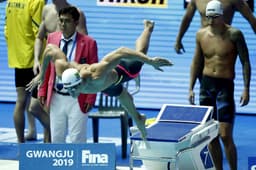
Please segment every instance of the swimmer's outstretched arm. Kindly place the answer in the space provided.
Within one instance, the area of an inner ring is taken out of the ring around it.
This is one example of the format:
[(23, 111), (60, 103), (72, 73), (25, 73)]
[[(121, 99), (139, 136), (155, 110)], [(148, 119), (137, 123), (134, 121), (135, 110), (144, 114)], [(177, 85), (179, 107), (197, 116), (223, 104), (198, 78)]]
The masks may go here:
[(164, 71), (159, 67), (166, 66), (172, 66), (173, 64), (170, 60), (160, 57), (156, 57), (152, 58), (148, 56), (141, 52), (136, 51), (125, 47), (121, 47), (116, 50), (106, 55), (101, 61), (101, 62), (105, 62), (105, 64), (107, 64), (108, 69), (112, 69), (114, 68), (120, 63), (121, 59), (136, 60), (140, 61), (147, 64), (151, 65), (156, 69), (162, 71)]
[(65, 55), (59, 47), (53, 44), (48, 44), (45, 49), (43, 55), (43, 62), (41, 68), (40, 77), (40, 81), (43, 82), (45, 74), (46, 71), (48, 66), (51, 61), (54, 63), (56, 74), (57, 76), (61, 76), (64, 71), (69, 68), (75, 68), (80, 71), (83, 66), (87, 64), (79, 64), (75, 62), (68, 62), (68, 61)]
[(68, 66), (68, 64), (65, 54), (60, 50), (58, 46), (52, 44), (48, 44), (45, 49), (43, 55), (43, 60), (41, 68), (40, 77), (40, 81), (43, 82), (45, 73), (49, 64), (51, 61), (56, 65), (57, 61), (58, 62), (66, 63)]

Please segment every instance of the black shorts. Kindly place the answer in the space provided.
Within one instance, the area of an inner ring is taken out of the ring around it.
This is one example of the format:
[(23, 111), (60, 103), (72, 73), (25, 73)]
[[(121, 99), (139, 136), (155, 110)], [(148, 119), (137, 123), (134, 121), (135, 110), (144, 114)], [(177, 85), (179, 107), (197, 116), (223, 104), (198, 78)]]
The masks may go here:
[(233, 80), (226, 79), (220, 78), (214, 78), (206, 76), (203, 76), (201, 81), (200, 92), (200, 105), (213, 106), (214, 108), (213, 118), (221, 122), (225, 122), (233, 124), (234, 123), (235, 113), (234, 91), (234, 84)]
[(21, 69), (15, 68), (15, 86), (18, 87), (26, 87), (27, 84), (35, 77), (33, 72), (33, 68), (23, 69)]
[(36, 87), (32, 89), (31, 94), (31, 95), (33, 98), (37, 98), (38, 94), (38, 86), (36, 86)]
[(118, 81), (103, 91), (103, 93), (104, 93), (109, 96), (119, 96), (121, 93), (123, 89), (123, 83), (135, 78), (136, 77), (138, 76), (141, 69), (143, 65), (143, 63), (139, 61), (126, 61), (124, 60), (120, 62), (120, 63), (115, 69), (118, 75)]

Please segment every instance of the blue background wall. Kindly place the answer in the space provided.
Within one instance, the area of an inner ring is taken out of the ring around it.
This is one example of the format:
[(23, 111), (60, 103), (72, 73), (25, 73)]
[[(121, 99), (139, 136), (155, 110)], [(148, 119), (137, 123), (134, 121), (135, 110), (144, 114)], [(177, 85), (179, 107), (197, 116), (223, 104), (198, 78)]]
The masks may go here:
[[(177, 55), (174, 51), (173, 47), (182, 17), (185, 11), (183, 8), (183, 0), (169, 0), (166, 8), (157, 8), (149, 7), (145, 8), (137, 7), (121, 7), (97, 6), (96, 0), (69, 0), (69, 2), (79, 7), (85, 14), (87, 18), (87, 25), (89, 34), (97, 40), (100, 58), (109, 52), (121, 46), (126, 46), (134, 49), (134, 43), (143, 28), (142, 20), (147, 19), (154, 20), (156, 24), (152, 37), (148, 55), (153, 56), (163, 56), (172, 60), (175, 64), (172, 68), (164, 68), (164, 72), (155, 71), (151, 66), (144, 66), (141, 75), (141, 92), (135, 96), (135, 103), (138, 108), (148, 108), (159, 109), (163, 103), (188, 104), (187, 97), (188, 93), (189, 75), (190, 64), (194, 53), (195, 38), (195, 34), (200, 26), (199, 17), (197, 12), (190, 27), (185, 35), (183, 41), (186, 51), (184, 55)], [(256, 84), (255, 63), (256, 37), (247, 21), (237, 12), (232, 25), (242, 30), (245, 36), (248, 46), (252, 65), (251, 98), (249, 105), (242, 108), (239, 107), (239, 101), (243, 86), (241, 67), (239, 60), (236, 65), (235, 95), (237, 107), (237, 112), (244, 113), (249, 113), (256, 114), (256, 89), (255, 82)], [(13, 76), (13, 70), (8, 68), (7, 63), (7, 50), (3, 34), (3, 28), (5, 15), (4, 12), (6, 2), (0, 4), (0, 101), (15, 101), (15, 90)], [(195, 90), (198, 94), (198, 83)], [(196, 100), (198, 101), (198, 96)]]

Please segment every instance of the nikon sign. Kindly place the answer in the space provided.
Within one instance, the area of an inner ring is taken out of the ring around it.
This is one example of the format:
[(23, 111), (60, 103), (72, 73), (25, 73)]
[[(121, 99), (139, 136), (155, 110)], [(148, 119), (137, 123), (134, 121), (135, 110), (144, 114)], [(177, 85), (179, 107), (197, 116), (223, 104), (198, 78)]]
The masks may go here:
[(110, 6), (127, 7), (138, 7), (155, 8), (167, 8), (168, 6), (168, 0), (97, 0), (97, 5), (100, 6)]

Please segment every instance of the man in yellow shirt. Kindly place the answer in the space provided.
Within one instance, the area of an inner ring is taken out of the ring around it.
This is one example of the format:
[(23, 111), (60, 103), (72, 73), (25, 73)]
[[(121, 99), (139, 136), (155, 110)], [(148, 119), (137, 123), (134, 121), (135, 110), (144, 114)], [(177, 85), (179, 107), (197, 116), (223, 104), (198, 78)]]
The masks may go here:
[(6, 20), (5, 27), (4, 31), (8, 49), (8, 66), (15, 69), (15, 83), (17, 95), (16, 103), (14, 111), (14, 121), (18, 142), (21, 143), (25, 142), (24, 135), (25, 122), (24, 113), (27, 106), (30, 98), (30, 94), (26, 90), (26, 85), (31, 81), (34, 76), (33, 70), (34, 60), (34, 44), (35, 40), (38, 30), (39, 25), (41, 21), (42, 10), (46, 2), (45, 0), (8, 0), (6, 7)]

